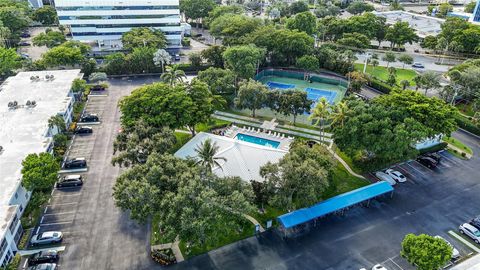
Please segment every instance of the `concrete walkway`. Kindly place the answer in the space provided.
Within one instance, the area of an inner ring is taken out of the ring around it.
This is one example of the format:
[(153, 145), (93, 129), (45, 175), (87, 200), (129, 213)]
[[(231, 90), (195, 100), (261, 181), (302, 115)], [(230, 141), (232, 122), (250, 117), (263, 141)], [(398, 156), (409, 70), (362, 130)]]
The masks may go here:
[(254, 224), (255, 225), (259, 225), (259, 232), (261, 233), (265, 231), (265, 230), (261, 224), (254, 218), (248, 215), (244, 214), (244, 217)]
[(466, 154), (466, 158), (468, 159), (472, 158), (472, 155), (468, 153), (464, 150), (453, 145), (449, 143), (448, 144), (447, 148), (448, 147), (449, 149), (456, 150), (460, 155), (462, 152)]
[(171, 249), (175, 256), (177, 263), (180, 262), (184, 261), (184, 258), (179, 247), (179, 243), (180, 241), (178, 236), (177, 236), (174, 241), (174, 242), (162, 244), (151, 246), (151, 250), (157, 249), (160, 250)]
[(359, 174), (355, 173), (343, 159), (335, 153), (330, 144), (330, 147), (327, 148), (330, 153), (342, 164), (349, 173), (359, 178), (361, 178), (367, 180), (365, 177)]

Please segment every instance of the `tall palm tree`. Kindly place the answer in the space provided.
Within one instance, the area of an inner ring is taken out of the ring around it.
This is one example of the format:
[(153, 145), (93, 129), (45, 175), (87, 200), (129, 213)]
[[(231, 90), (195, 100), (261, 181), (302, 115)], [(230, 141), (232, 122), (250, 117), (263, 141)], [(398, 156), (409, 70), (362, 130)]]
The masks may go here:
[(219, 150), (219, 146), (217, 146), (215, 142), (213, 144), (211, 140), (212, 139), (207, 139), (199, 145), (195, 150), (198, 156), (198, 160), (196, 163), (208, 169), (209, 172), (211, 172), (213, 168), (213, 166), (217, 166), (221, 168), (223, 170), (220, 163), (217, 161), (220, 160), (226, 161), (227, 159), (223, 157), (216, 157), (216, 153), (217, 154)]
[(330, 113), (330, 105), (327, 101), (326, 98), (322, 97), (317, 103), (311, 115), (310, 114), (310, 119), (315, 120), (315, 125), (321, 124), (320, 125), (320, 137), (321, 141), (323, 141), (324, 129), (324, 121), (329, 117)]
[(50, 129), (57, 128), (58, 132), (62, 133), (66, 131), (66, 124), (63, 117), (59, 115), (54, 115), (56, 116), (51, 116), (48, 121), (48, 126)]
[(338, 126), (343, 127), (345, 121), (346, 115), (349, 109), (347, 103), (343, 101), (341, 101), (333, 107), (333, 112), (331, 115), (332, 122), (332, 126)]
[(178, 82), (182, 82), (187, 78), (184, 71), (178, 69), (178, 65), (175, 65), (171, 66), (167, 66), (166, 68), (166, 72), (162, 73), (161, 77), (160, 78), (164, 81), (168, 83), (172, 86)]

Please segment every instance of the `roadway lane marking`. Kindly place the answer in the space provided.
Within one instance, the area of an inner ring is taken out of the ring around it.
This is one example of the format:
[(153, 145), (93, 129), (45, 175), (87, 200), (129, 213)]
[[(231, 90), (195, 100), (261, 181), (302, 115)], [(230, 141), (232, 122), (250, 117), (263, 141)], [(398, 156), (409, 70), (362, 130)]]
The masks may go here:
[(54, 213), (50, 214), (44, 214), (44, 216), (59, 215), (76, 214), (74, 213), (76, 213), (75, 211), (71, 211), (71, 212)]
[(478, 248), (474, 245), (459, 235), (453, 231), (451, 230), (449, 230), (448, 233), (463, 243), (474, 251), (478, 253), (480, 253), (480, 249)]
[(53, 226), (58, 225), (69, 224), (73, 223), (73, 219), (72, 221), (60, 222), (52, 223), (48, 223), (40, 224), (40, 226)]

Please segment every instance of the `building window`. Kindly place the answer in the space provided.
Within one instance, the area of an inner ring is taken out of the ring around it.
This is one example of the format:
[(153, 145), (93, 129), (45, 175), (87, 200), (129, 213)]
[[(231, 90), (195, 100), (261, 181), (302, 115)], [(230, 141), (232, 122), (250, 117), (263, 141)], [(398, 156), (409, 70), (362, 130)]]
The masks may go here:
[(21, 204), (19, 207), (21, 213), (22, 213), (24, 208), (23, 207)]
[(0, 258), (2, 257), (7, 247), (7, 243), (5, 238), (4, 238), (1, 243), (0, 248)]
[(15, 195), (15, 199), (18, 199), (18, 193), (16, 191)]
[(16, 235), (14, 233), (14, 231), (18, 223), (18, 218), (16, 214), (15, 214), (11, 224), (10, 225), (9, 229), (12, 235)]

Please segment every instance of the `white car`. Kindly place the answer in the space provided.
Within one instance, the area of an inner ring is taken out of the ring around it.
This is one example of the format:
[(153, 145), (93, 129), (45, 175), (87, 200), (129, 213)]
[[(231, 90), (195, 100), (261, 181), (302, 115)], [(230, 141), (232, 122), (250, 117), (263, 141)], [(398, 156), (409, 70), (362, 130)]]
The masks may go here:
[(396, 184), (396, 181), (389, 175), (383, 172), (379, 171), (375, 173), (375, 176), (381, 180), (384, 181), (388, 182), (392, 186)]
[(460, 257), (460, 253), (459, 252), (451, 243), (442, 237), (438, 235), (436, 235), (435, 238), (440, 239), (446, 242), (448, 246), (450, 246), (452, 249), (452, 259), (456, 259), (456, 258)]
[(372, 268), (372, 270), (388, 270), (387, 268), (380, 264), (376, 264), (378, 265), (374, 265)]
[(407, 180), (407, 179), (403, 174), (398, 171), (396, 171), (392, 169), (389, 169), (385, 171), (385, 173), (392, 177), (394, 180), (400, 183), (406, 182)]
[(459, 230), (461, 234), (464, 234), (471, 238), (475, 243), (480, 244), (480, 232), (477, 228), (472, 225), (468, 223), (465, 223), (459, 226)]

